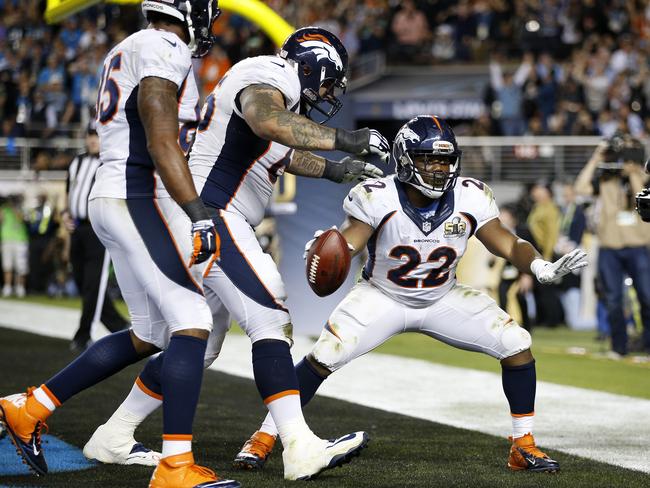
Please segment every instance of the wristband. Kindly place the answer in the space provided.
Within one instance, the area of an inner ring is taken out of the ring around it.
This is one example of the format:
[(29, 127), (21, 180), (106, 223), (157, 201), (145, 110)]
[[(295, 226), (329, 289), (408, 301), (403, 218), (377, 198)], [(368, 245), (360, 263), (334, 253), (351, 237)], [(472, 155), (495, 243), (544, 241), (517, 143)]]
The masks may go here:
[(345, 130), (347, 129), (337, 128), (335, 138), (335, 149), (338, 150), (353, 154), (361, 154), (369, 149), (370, 132), (368, 128), (365, 128), (353, 131)]
[(345, 165), (339, 162), (335, 162), (327, 159), (325, 161), (325, 167), (323, 173), (321, 177), (332, 181), (338, 183), (342, 182), (345, 174)]
[(198, 197), (193, 200), (183, 203), (179, 204), (188, 216), (192, 222), (196, 222), (202, 220), (211, 220), (208, 211), (204, 205), (203, 201)]

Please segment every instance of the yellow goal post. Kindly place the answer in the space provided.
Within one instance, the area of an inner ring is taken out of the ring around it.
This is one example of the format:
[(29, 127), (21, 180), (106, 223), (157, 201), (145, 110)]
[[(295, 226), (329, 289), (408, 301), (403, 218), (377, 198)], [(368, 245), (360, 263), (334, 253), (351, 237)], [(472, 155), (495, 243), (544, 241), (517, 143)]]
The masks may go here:
[[(272, 9), (260, 0), (219, 0), (219, 8), (240, 15), (261, 28), (276, 45), (280, 46), (287, 36), (293, 32), (294, 28)], [(59, 22), (69, 16), (100, 2), (100, 0), (47, 0), (45, 19), (50, 24)], [(141, 0), (108, 0), (107, 3), (122, 4), (139, 4)]]

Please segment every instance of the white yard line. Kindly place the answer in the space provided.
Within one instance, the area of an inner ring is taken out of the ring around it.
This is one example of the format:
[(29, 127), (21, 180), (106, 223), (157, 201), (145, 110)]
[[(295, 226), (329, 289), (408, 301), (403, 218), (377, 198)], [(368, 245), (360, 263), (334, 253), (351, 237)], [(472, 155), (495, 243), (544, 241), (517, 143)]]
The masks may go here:
[[(387, 411), (503, 437), (508, 436), (510, 425), (507, 403), (502, 391), (500, 374), (439, 365), (425, 361), (372, 353), (353, 362), (327, 380), (319, 391), (321, 395)], [(650, 473), (650, 400), (641, 399), (539, 381), (537, 387), (535, 436), (542, 446), (631, 469)], [(0, 300), (0, 322), (3, 326), (49, 336), (72, 339), (78, 323), (79, 312), (67, 309)], [(246, 336), (231, 334), (227, 339), (220, 357), (211, 369), (242, 377), (252, 378), (250, 343)], [(299, 336), (293, 350), (294, 359), (299, 361), (309, 350), (312, 341)], [(364, 429), (364, 420), (360, 418), (359, 429)]]

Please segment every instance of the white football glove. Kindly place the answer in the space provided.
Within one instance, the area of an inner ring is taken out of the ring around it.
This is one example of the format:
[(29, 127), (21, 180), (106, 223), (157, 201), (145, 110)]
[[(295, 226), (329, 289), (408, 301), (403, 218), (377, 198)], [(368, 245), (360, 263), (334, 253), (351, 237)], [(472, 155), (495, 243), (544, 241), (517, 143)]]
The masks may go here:
[[(317, 230), (314, 234), (312, 239), (308, 241), (305, 245), (303, 256), (303, 259), (306, 260), (309, 251), (317, 238), (321, 236), (325, 231), (323, 230)], [(351, 253), (353, 253), (355, 249), (348, 241), (348, 247)], [(333, 229), (337, 230), (337, 226), (335, 225), (329, 229)]]
[(533, 261), (530, 266), (531, 270), (539, 282), (545, 284), (550, 283), (569, 273), (587, 266), (586, 253), (580, 249), (576, 249), (566, 254), (553, 263), (538, 258)]
[(368, 153), (372, 155), (378, 155), (382, 163), (387, 164), (389, 160), (390, 156), (390, 146), (388, 142), (384, 136), (376, 130), (370, 128), (369, 145)]

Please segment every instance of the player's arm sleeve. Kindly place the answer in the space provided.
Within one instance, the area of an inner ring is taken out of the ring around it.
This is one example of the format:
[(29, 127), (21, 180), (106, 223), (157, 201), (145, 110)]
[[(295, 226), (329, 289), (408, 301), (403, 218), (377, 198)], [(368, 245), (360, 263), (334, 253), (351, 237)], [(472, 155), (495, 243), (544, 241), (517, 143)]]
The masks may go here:
[(148, 39), (148, 45), (144, 46), (140, 46), (140, 65), (139, 80), (148, 77), (156, 77), (168, 80), (180, 87), (190, 71), (191, 67), (191, 56), (186, 45), (182, 44), (177, 39), (176, 46), (171, 45), (165, 38)]
[[(254, 72), (247, 73), (245, 81), (245, 87), (256, 85), (264, 85), (272, 87), (278, 90), (283, 95), (286, 109), (291, 110), (295, 108), (300, 99), (300, 88), (296, 81), (290, 77), (288, 72), (273, 61), (265, 60), (263, 66)], [(240, 107), (235, 106), (235, 110), (241, 117)]]
[(375, 215), (377, 212), (373, 211), (370, 201), (365, 190), (362, 185), (358, 185), (353, 188), (345, 198), (343, 202), (343, 209), (347, 215), (367, 224), (376, 229), (378, 223)]

